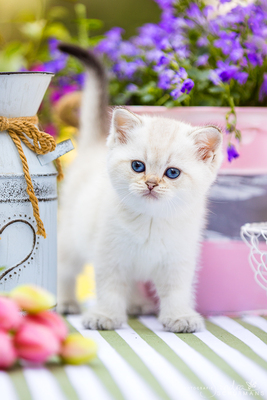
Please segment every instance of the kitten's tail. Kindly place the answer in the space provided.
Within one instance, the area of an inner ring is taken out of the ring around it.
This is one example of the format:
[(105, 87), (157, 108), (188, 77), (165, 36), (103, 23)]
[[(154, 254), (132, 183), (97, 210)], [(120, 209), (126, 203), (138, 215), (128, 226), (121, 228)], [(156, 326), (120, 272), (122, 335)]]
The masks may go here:
[(85, 148), (94, 144), (107, 136), (108, 131), (107, 112), (108, 101), (107, 78), (103, 65), (101, 63), (93, 53), (78, 46), (62, 43), (58, 45), (59, 50), (63, 52), (71, 55), (77, 58), (80, 62), (84, 64), (87, 70), (85, 86), (82, 95), (80, 114), (79, 131), (80, 131), (79, 140), (80, 148)]

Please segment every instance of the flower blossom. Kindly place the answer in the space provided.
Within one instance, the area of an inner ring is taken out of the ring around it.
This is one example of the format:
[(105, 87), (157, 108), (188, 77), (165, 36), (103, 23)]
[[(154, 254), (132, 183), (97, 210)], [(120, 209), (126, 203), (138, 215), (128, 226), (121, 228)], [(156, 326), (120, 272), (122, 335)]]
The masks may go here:
[(188, 93), (190, 93), (194, 86), (194, 81), (193, 83), (192, 79), (186, 79), (183, 83), (181, 88), (181, 92), (184, 93), (190, 94)]
[(227, 148), (228, 161), (230, 162), (234, 159), (239, 157), (239, 154), (236, 149), (234, 145), (230, 143)]

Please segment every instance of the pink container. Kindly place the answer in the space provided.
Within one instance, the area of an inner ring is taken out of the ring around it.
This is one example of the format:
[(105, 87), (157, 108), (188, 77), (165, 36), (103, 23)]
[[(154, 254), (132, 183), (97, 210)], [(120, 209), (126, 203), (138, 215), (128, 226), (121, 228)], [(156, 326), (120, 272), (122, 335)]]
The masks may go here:
[[(225, 158), (216, 183), (211, 190), (210, 199), (210, 216), (199, 262), (197, 293), (197, 301), (198, 309), (203, 315), (226, 314), (230, 315), (248, 312), (258, 312), (267, 314), (267, 293), (254, 281), (254, 275), (248, 261), (249, 250), (240, 238), (240, 228), (244, 223), (267, 221), (267, 108), (253, 108), (241, 107), (236, 109), (237, 115), (237, 127), (242, 133), (242, 143), (239, 148), (240, 157), (231, 163)], [(222, 107), (181, 107), (169, 109), (164, 107), (136, 106), (130, 106), (131, 110), (139, 114), (152, 114), (172, 118), (195, 125), (215, 124), (224, 129), (225, 125), (225, 114), (230, 109)], [(225, 149), (227, 145), (227, 135), (225, 135)], [(263, 242), (261, 245), (267, 249), (267, 245)]]

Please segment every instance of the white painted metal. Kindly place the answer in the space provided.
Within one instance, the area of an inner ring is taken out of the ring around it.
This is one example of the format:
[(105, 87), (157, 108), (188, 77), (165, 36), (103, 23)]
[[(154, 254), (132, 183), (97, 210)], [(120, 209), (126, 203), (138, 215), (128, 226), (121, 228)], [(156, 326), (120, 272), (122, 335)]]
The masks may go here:
[[(7, 132), (0, 132), (0, 261), (0, 291), (8, 291), (20, 283), (34, 283), (42, 286), (56, 294), (57, 244), (56, 240), (57, 220), (57, 189), (56, 180), (57, 172), (52, 162), (42, 166), (38, 160), (36, 155), (22, 143), (24, 153), (27, 158), (35, 192), (39, 201), (40, 215), (45, 227), (47, 235), (46, 239), (36, 235), (36, 224), (33, 214), (32, 207), (26, 191), (26, 184), (18, 152)], [(34, 116), (37, 112), (43, 97), (53, 74), (37, 72), (27, 73), (0, 73), (0, 116), (11, 117)]]
[(66, 139), (68, 140), (63, 141), (58, 144), (57, 145), (55, 150), (46, 154), (42, 155), (38, 155), (37, 157), (39, 161), (42, 166), (58, 158), (74, 149), (74, 147), (70, 139)]
[[(267, 222), (261, 222), (257, 223), (248, 223), (242, 226), (240, 232), (241, 237), (250, 249), (249, 260), (250, 265), (254, 273), (254, 278), (257, 283), (267, 292), (267, 246)], [(265, 245), (263, 244), (265, 240)]]

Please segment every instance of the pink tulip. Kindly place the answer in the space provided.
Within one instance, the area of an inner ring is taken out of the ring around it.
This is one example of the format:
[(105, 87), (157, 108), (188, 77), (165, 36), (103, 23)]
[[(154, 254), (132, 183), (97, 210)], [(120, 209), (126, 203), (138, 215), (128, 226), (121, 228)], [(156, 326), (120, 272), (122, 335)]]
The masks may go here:
[(0, 329), (6, 331), (16, 330), (19, 326), (22, 320), (22, 316), (19, 311), (19, 309), (16, 303), (10, 299), (6, 297), (0, 297)]
[(47, 361), (49, 357), (58, 353), (60, 349), (60, 343), (58, 339), (49, 328), (38, 323), (30, 322), (25, 320), (25, 322), (14, 336), (14, 342), (17, 353), (19, 357), (28, 361), (39, 363), (43, 363)]
[(60, 354), (64, 362), (75, 365), (85, 363), (91, 360), (96, 357), (97, 353), (97, 346), (96, 342), (91, 339), (82, 336), (78, 333), (73, 333), (68, 335), (68, 336), (65, 340), (62, 345), (61, 352)]
[(68, 331), (67, 327), (62, 317), (60, 317), (57, 313), (49, 311), (43, 311), (37, 314), (29, 315), (28, 314), (25, 318), (25, 322), (26, 321), (37, 323), (42, 325), (45, 326), (50, 329), (59, 340), (62, 341), (67, 337)]
[(12, 340), (11, 336), (7, 333), (3, 331), (0, 330), (0, 369), (7, 369), (11, 367), (15, 362), (17, 357), (15, 349)]
[(55, 306), (56, 302), (54, 295), (46, 290), (42, 288), (35, 285), (21, 285), (12, 290), (9, 294), (9, 297), (13, 299), (18, 305), (21, 309), (29, 313), (37, 313), (51, 308)]

